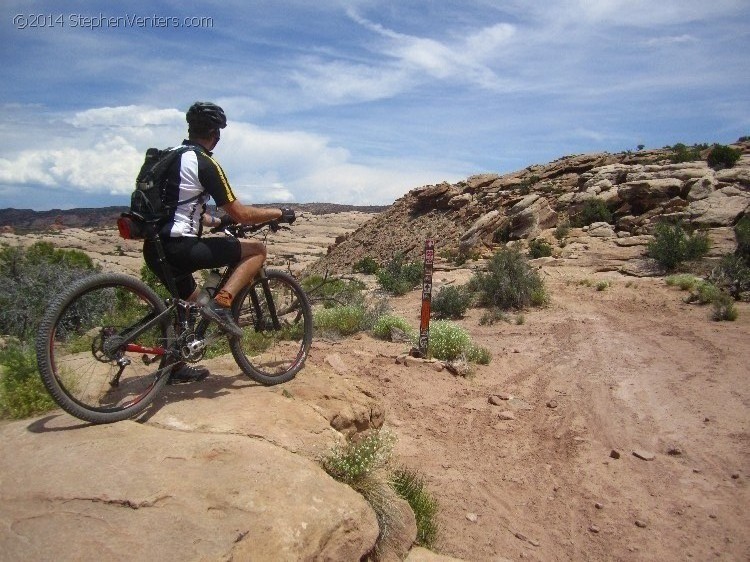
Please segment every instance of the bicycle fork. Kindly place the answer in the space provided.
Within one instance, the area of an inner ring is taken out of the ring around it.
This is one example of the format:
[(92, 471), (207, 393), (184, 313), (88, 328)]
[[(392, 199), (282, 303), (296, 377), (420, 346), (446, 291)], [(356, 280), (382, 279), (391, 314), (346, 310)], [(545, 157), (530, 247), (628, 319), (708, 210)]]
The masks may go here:
[[(276, 309), (274, 300), (264, 268), (262, 268), (257, 277), (262, 287), (265, 300), (274, 330), (280, 330), (281, 328)], [(261, 303), (255, 290), (251, 290), (250, 296), (255, 313), (256, 323), (256, 331), (261, 331), (265, 325), (265, 321)]]

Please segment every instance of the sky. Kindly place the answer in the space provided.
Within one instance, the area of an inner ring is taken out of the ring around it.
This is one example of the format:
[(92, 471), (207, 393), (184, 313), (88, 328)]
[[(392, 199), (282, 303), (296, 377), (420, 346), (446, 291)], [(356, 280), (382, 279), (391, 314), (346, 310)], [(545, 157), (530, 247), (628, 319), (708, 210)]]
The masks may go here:
[(750, 133), (750, 3), (746, 0), (446, 0), (442, 1), (328, 0), (269, 0), (84, 2), (4, 1), (0, 7), (0, 132), (5, 148), (0, 155), (0, 206), (41, 210), (126, 205), (146, 148), (178, 145), (186, 135), (185, 111), (195, 101), (212, 101), (224, 107), (230, 121), (215, 152), (241, 202), (248, 204), (275, 202), (329, 202), (360, 205), (389, 204), (413, 188), (490, 172), (504, 174), (572, 154), (657, 148), (678, 143), (730, 143)]

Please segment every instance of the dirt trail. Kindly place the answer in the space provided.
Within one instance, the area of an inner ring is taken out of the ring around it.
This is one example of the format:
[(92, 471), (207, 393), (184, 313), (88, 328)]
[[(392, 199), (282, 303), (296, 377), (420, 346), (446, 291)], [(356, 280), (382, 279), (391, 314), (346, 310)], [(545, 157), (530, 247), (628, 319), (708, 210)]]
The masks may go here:
[[(491, 349), (494, 361), (466, 380), (425, 366), (405, 367), (370, 358), (376, 353), (394, 354), (404, 347), (363, 338), (338, 344), (316, 343), (319, 355), (334, 349), (360, 362), (358, 374), (372, 383), (386, 406), (386, 423), (398, 436), (397, 454), (407, 465), (420, 469), (441, 501), (442, 552), (470, 560), (746, 560), (750, 559), (750, 495), (746, 484), (750, 473), (750, 380), (750, 306), (741, 303), (738, 322), (711, 322), (708, 308), (684, 304), (681, 292), (667, 287), (662, 279), (639, 279), (553, 267), (545, 270), (552, 301), (548, 308), (524, 313), (524, 324), (479, 325), (480, 310), (473, 310), (462, 322), (476, 342)], [(419, 297), (415, 292), (394, 302), (395, 310), (418, 324)], [(610, 279), (613, 285), (603, 291), (576, 282), (586, 278), (592, 281)], [(488, 403), (489, 396), (504, 393), (514, 398), (498, 405)], [(516, 418), (502, 421), (497, 414), (509, 410)], [(633, 451), (655, 456), (643, 461)]]

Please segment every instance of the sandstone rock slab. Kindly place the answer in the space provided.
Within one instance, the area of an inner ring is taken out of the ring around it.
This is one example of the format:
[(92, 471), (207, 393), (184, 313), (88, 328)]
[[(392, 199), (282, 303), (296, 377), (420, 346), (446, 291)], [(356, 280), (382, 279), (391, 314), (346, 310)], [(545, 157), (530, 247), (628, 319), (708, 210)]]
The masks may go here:
[(52, 415), (30, 424), (27, 420), (6, 425), (0, 429), (0, 449), (15, 453), (0, 455), (0, 540), (5, 560), (188, 560), (255, 559), (292, 560), (310, 559), (357, 560), (372, 549), (379, 530), (373, 510), (358, 493), (328, 477), (314, 462), (263, 441), (235, 435), (166, 430), (129, 421), (106, 426), (86, 426), (69, 417)]

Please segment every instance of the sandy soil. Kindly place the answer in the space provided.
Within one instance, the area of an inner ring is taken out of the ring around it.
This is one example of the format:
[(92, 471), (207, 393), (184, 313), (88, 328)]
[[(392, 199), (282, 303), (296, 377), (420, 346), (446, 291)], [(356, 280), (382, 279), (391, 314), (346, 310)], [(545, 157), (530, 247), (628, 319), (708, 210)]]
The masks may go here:
[[(422, 471), (442, 504), (440, 552), (469, 560), (750, 560), (750, 493), (750, 431), (750, 306), (741, 303), (739, 321), (718, 323), (708, 319), (710, 309), (682, 303), (683, 292), (667, 287), (662, 279), (636, 279), (575, 268), (545, 267), (544, 276), (552, 297), (550, 307), (524, 313), (523, 324), (503, 322), (490, 326), (479, 326), (480, 310), (474, 310), (461, 322), (476, 342), (492, 350), (493, 361), (465, 379), (424, 366), (406, 367), (382, 361), (360, 366), (361, 374), (378, 388), (386, 407), (386, 423), (399, 437), (397, 452), (405, 464)], [(419, 295), (414, 293), (394, 301), (395, 309), (418, 325)], [(362, 337), (353, 347), (344, 342), (337, 351), (350, 347), (355, 356), (370, 346), (382, 352), (382, 344)], [(436, 273), (436, 281), (462, 280), (468, 272)], [(606, 280), (613, 284), (602, 292), (578, 282)], [(511, 399), (490, 405), (488, 397), (502, 394)], [(501, 420), (500, 412), (512, 412), (514, 420)]]

